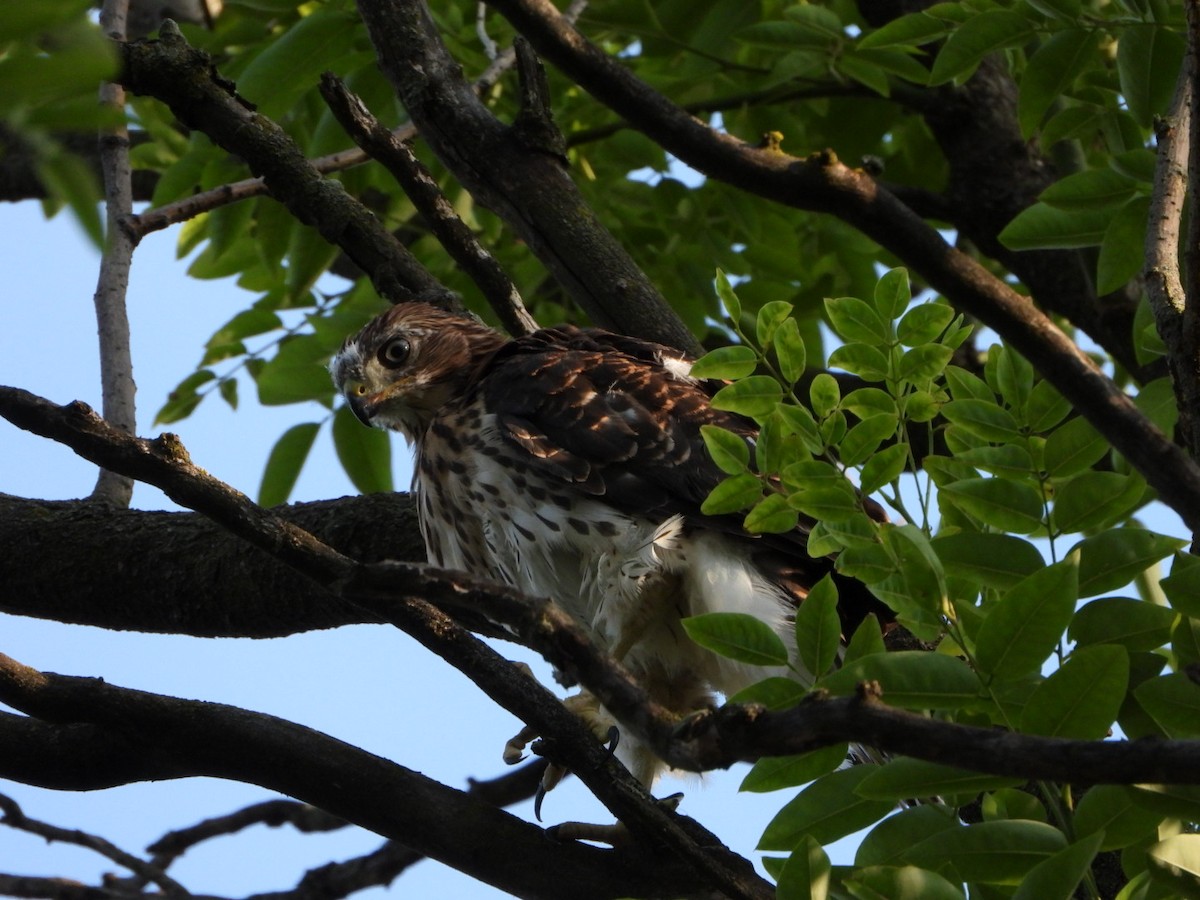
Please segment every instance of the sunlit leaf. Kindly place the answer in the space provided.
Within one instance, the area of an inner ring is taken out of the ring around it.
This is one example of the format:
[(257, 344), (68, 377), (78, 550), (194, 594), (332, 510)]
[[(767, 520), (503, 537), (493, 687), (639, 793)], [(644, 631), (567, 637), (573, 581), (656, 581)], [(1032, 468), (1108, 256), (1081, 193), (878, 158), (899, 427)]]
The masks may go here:
[(270, 507), (286, 502), (294, 487), (320, 428), (319, 423), (304, 423), (289, 428), (276, 442), (268, 457), (259, 490), (258, 501), (260, 505)]
[(365, 427), (355, 418), (347, 406), (342, 405), (334, 414), (332, 433), (337, 456), (350, 480), (361, 493), (386, 493), (394, 490), (391, 465), (391, 444), (387, 432)]
[(699, 645), (728, 658), (757, 666), (775, 666), (787, 664), (788, 654), (782, 640), (770, 626), (753, 616), (741, 613), (709, 613), (683, 619), (682, 624), (689, 637)]
[(865, 827), (888, 813), (895, 805), (889, 801), (867, 800), (856, 793), (857, 785), (876, 768), (867, 764), (831, 773), (819, 779), (786, 804), (766, 827), (758, 846), (760, 850), (791, 850), (806, 834), (823, 845)]
[(1073, 554), (1066, 559), (1035, 572), (1010, 589), (988, 612), (976, 636), (975, 659), (980, 669), (994, 678), (1013, 679), (1038, 671), (1045, 660), (1059, 643), (1074, 611), (1079, 572), (1079, 555)]

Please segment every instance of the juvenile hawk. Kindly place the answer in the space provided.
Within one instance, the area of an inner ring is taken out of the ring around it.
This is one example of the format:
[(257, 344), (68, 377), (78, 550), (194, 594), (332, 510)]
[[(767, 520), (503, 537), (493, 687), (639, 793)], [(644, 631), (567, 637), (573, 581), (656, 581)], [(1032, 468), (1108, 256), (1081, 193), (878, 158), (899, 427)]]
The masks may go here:
[[(529, 595), (553, 597), (588, 629), (594, 641), (624, 663), (657, 702), (684, 715), (712, 704), (713, 690), (730, 694), (765, 676), (763, 670), (713, 655), (689, 640), (679, 619), (707, 612), (745, 612), (767, 620), (791, 643), (791, 618), (809, 586), (830, 568), (828, 561), (808, 558), (803, 528), (786, 535), (751, 537), (740, 528), (740, 516), (702, 516), (700, 505), (723, 477), (701, 441), (701, 425), (717, 424), (754, 442), (754, 423), (710, 406), (714, 385), (689, 376), (690, 362), (667, 347), (598, 330), (559, 326), (512, 340), (476, 322), (418, 302), (392, 307), (347, 341), (330, 366), (334, 381), (359, 419), (370, 426), (400, 431), (415, 448), (414, 492), (430, 563), (510, 584)], [(647, 786), (662, 765), (635, 741), (625, 739), (617, 753)], [(587, 718), (601, 734), (613, 721), (593, 706)], [(575, 707), (585, 709), (590, 699), (584, 694)]]

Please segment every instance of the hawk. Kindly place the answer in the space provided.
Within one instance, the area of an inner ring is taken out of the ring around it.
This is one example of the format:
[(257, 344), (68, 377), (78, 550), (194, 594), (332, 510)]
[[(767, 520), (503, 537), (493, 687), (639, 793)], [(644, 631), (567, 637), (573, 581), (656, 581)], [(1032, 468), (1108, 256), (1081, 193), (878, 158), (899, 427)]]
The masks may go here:
[[(804, 527), (783, 535), (750, 536), (741, 527), (741, 516), (708, 517), (700, 506), (724, 475), (709, 457), (701, 436), (702, 425), (720, 425), (752, 444), (757, 434), (754, 422), (711, 406), (716, 384), (691, 377), (689, 359), (662, 345), (599, 330), (563, 326), (511, 339), (480, 323), (419, 302), (393, 306), (346, 341), (329, 366), (336, 386), (363, 424), (401, 432), (415, 449), (414, 495), (430, 563), (503, 582), (531, 595), (553, 597), (587, 629), (595, 643), (626, 665), (655, 701), (683, 716), (712, 705), (714, 691), (729, 695), (764, 677), (764, 670), (717, 656), (689, 640), (680, 619), (709, 612), (748, 612), (772, 624), (791, 643), (794, 611), (812, 584), (831, 568), (828, 560), (812, 560), (806, 552)], [(648, 749), (626, 739), (617, 754), (648, 788), (663, 766)], [(614, 721), (584, 693), (573, 704), (602, 735)]]

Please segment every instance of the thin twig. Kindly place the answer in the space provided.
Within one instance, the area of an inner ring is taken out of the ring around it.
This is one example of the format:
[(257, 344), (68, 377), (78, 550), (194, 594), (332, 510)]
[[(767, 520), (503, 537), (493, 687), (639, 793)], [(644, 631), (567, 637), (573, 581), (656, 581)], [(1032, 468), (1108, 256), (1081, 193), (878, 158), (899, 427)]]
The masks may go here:
[(327, 72), (322, 75), (321, 92), (329, 107), (343, 128), (365, 152), (385, 166), (423, 217), (442, 246), (479, 288), (510, 334), (517, 336), (534, 332), (539, 327), (526, 308), (516, 286), (496, 260), (478, 241), (468, 226), (460, 219), (432, 176), (408, 146), (377, 120), (363, 102), (337, 77)]
[(67, 843), (94, 851), (143, 878), (161, 887), (167, 897), (187, 897), (189, 892), (160, 868), (120, 849), (106, 839), (75, 829), (66, 829), (27, 817), (17, 803), (6, 795), (0, 794), (0, 810), (3, 814), (0, 823), (21, 831), (41, 837), (48, 841)]
[[(104, 185), (107, 228), (94, 302), (97, 319), (103, 416), (116, 427), (129, 434), (136, 431), (135, 393), (126, 298), (135, 240), (120, 224), (132, 212), (132, 172), (129, 154), (130, 144), (128, 129), (124, 121), (125, 91), (119, 83), (104, 83), (100, 89), (100, 102), (116, 111), (120, 117), (119, 123), (101, 133), (99, 140), (99, 156)], [(133, 479), (101, 469), (91, 498), (116, 506), (127, 507), (132, 499)], [(107, 36), (118, 42), (125, 41), (128, 0), (104, 0), (100, 13), (100, 26)]]

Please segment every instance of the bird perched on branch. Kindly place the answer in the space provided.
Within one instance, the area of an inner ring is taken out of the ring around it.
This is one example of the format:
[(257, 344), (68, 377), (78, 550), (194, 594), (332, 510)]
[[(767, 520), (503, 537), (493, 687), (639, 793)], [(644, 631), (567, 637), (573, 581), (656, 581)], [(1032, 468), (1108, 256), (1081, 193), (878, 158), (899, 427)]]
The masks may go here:
[[(363, 424), (401, 432), (415, 448), (414, 498), (431, 564), (505, 582), (530, 595), (553, 597), (588, 630), (596, 644), (626, 665), (656, 702), (684, 716), (712, 705), (714, 691), (728, 695), (764, 677), (764, 670), (717, 656), (690, 641), (679, 622), (685, 617), (712, 612), (747, 612), (770, 622), (790, 643), (795, 608), (831, 564), (807, 556), (803, 528), (784, 535), (751, 536), (741, 529), (741, 517), (701, 515), (700, 506), (724, 475), (708, 456), (700, 426), (718, 425), (753, 443), (755, 423), (710, 405), (716, 385), (689, 376), (690, 360), (662, 345), (593, 329), (549, 328), (513, 340), (473, 320), (418, 303), (394, 306), (347, 340), (330, 365), (335, 384)], [(636, 777), (649, 786), (663, 766), (645, 746), (624, 738), (617, 752)], [(585, 692), (571, 704), (602, 735), (614, 724), (612, 719)], [(861, 619), (866, 608), (846, 612)]]

